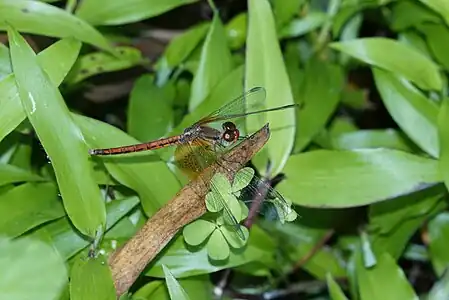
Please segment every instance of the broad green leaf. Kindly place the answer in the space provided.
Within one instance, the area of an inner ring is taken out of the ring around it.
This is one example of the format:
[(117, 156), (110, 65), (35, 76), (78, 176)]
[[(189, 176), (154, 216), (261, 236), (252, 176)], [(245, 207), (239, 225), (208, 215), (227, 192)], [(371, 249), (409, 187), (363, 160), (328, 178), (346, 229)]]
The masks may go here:
[[(146, 214), (151, 215), (154, 213), (176, 194), (180, 188), (179, 183), (174, 174), (169, 168), (166, 163), (157, 156), (154, 151), (149, 151), (145, 152), (126, 156), (104, 157), (94, 157), (103, 162), (110, 173), (115, 179), (124, 185), (130, 187), (138, 193), (142, 204)], [(125, 145), (129, 145), (139, 143), (139, 141), (133, 138), (117, 128), (110, 125), (93, 119), (78, 115), (72, 114), (73, 117), (83, 133), (90, 148), (104, 148)]]
[(443, 0), (420, 0), (420, 2), (421, 2), (428, 6), (436, 12), (441, 15), (441, 16), (445, 21), (448, 26), (449, 24), (449, 4), (447, 1)]
[(70, 281), (70, 299), (77, 300), (84, 300), (111, 299), (115, 299), (116, 297), (115, 289), (110, 269), (107, 263), (101, 255), (98, 259), (77, 259), (71, 270)]
[(55, 37), (73, 37), (79, 40), (90, 44), (105, 50), (112, 52), (113, 50), (109, 42), (97, 30), (87, 23), (64, 10), (52, 5), (36, 1), (24, 0), (4, 0), (0, 2), (0, 9), (3, 13), (0, 16), (0, 29), (6, 30), (6, 23), (10, 24), (19, 31), (24, 32)]
[[(89, 241), (83, 238), (73, 227), (68, 218), (63, 218), (41, 227), (30, 235), (33, 237), (38, 238), (41, 236), (48, 236), (54, 248), (56, 248), (63, 258), (67, 260), (80, 251), (89, 245)], [(107, 213), (106, 230), (108, 230), (118, 222), (125, 215), (129, 213), (138, 203), (138, 198), (134, 196), (123, 199), (118, 199), (106, 204)]]
[(202, 48), (199, 65), (192, 82), (191, 93), (189, 103), (189, 111), (193, 111), (211, 92), (216, 85), (222, 80), (232, 71), (233, 65), (230, 50), (227, 44), (226, 34), (218, 13), (216, 13), (210, 27)]
[(11, 240), (4, 237), (0, 239), (0, 269), (9, 271), (0, 274), (0, 299), (30, 299), (41, 300), (58, 299), (59, 296), (68, 280), (68, 275), (64, 261), (55, 249), (41, 241), (29, 238), (22, 238)]
[(0, 186), (11, 183), (14, 183), (26, 181), (45, 181), (45, 179), (36, 174), (31, 173), (31, 172), (9, 164), (0, 164)]
[(299, 95), (300, 99), (305, 105), (298, 114), (298, 120), (301, 120), (297, 123), (294, 153), (302, 151), (310, 142), (325, 126), (337, 107), (339, 100), (340, 100), (344, 82), (342, 69), (338, 66), (322, 62), (316, 59), (312, 59), (307, 64), (305, 68), (304, 77)]
[(381, 149), (362, 149), (349, 151), (340, 151), (318, 150), (291, 156), (283, 170), (287, 178), (276, 187), (282, 195), (296, 204), (309, 207), (324, 208), (337, 208), (361, 206), (386, 200), (418, 191), (441, 182), (437, 161), (395, 150)]
[[(65, 76), (69, 71), (76, 59), (81, 46), (81, 43), (71, 38), (67, 38), (59, 41), (53, 44), (38, 54), (37, 59), (40, 65), (49, 77), (51, 81), (54, 85), (59, 85), (63, 80)], [(0, 93), (2, 96), (0, 103), (0, 141), (17, 127), (26, 117), (25, 111), (23, 110), (15, 81), (14, 73), (0, 80)]]
[(433, 268), (435, 272), (439, 277), (443, 275), (449, 265), (449, 256), (447, 250), (446, 252), (447, 241), (449, 237), (449, 215), (447, 212), (443, 212), (430, 221), (428, 225), (429, 241), (429, 245), (428, 245), (430, 257), (430, 261), (432, 262)]
[(174, 121), (174, 112), (172, 107), (176, 92), (174, 87), (170, 82), (161, 87), (155, 85), (151, 76), (147, 75), (142, 75), (135, 83), (130, 95), (128, 108), (127, 129), (128, 133), (139, 140), (144, 141), (149, 141), (157, 139), (163, 136), (172, 129)]
[(347, 298), (336, 281), (334, 279), (330, 273), (327, 273), (326, 277), (328, 289), (329, 289), (329, 293), (331, 297), (332, 300), (347, 300)]
[(184, 240), (190, 245), (195, 246), (199, 245), (205, 241), (209, 236), (216, 228), (215, 224), (209, 221), (201, 219), (199, 219), (187, 225), (183, 228), (183, 232)]
[(51, 82), (48, 75), (41, 69), (34, 53), (30, 47), (20, 35), (14, 29), (8, 29), (8, 35), (11, 47), (11, 56), (14, 73), (16, 77), (16, 82), (23, 107), (46, 152), (54, 170), (65, 208), (72, 222), (82, 233), (93, 237), (99, 226), (103, 226), (106, 218), (104, 203), (97, 185), (95, 183), (90, 164), (88, 160), (87, 149), (82, 133), (73, 121), (68, 109), (58, 89)]
[(383, 300), (410, 299), (419, 299), (402, 270), (388, 253), (384, 253), (377, 257), (377, 264), (371, 268), (365, 268), (361, 263), (360, 258), (357, 263), (357, 271), (356, 271), (361, 299)]
[(83, 0), (79, 5), (76, 12), (77, 16), (85, 20), (89, 23), (95, 25), (118, 25), (137, 22), (142, 20), (162, 14), (179, 6), (195, 2), (198, 0), (166, 0), (162, 1), (156, 0), (132, 0), (128, 1), (114, 0), (109, 0), (105, 2), (101, 0)]
[(437, 127), (438, 107), (434, 102), (427, 98), (409, 82), (404, 79), (400, 79), (390, 72), (375, 68), (373, 70), (376, 86), (387, 109), (394, 120), (407, 135), (414, 142), (423, 150), (434, 157), (439, 157), (439, 147)]
[(170, 297), (173, 300), (186, 300), (190, 299), (188, 295), (170, 271), (165, 265), (161, 265), (164, 272), (165, 276), (166, 283)]
[(332, 138), (332, 144), (334, 149), (347, 150), (361, 148), (386, 148), (405, 151), (406, 152), (412, 152), (413, 145), (402, 132), (391, 129), (375, 129), (371, 130), (361, 130), (339, 134), (333, 137)]
[(135, 48), (122, 46), (114, 48), (115, 52), (114, 55), (106, 52), (98, 52), (90, 53), (80, 57), (75, 64), (65, 80), (69, 84), (74, 84), (84, 80), (94, 75), (122, 70), (138, 65), (143, 62), (143, 58), (141, 52)]
[(11, 237), (15, 237), (20, 235), (32, 228), (44, 223), (64, 216), (65, 212), (61, 202), (58, 196), (56, 186), (52, 183), (46, 183), (36, 184), (28, 183), (16, 187), (7, 192), (0, 195), (0, 232), (4, 235)]
[(419, 31), (421, 31), (425, 36), (428, 46), (438, 62), (442, 65), (444, 69), (449, 70), (449, 55), (444, 47), (449, 43), (449, 30), (446, 25), (441, 24), (437, 24), (425, 23), (418, 26)]
[[(443, 85), (438, 66), (428, 58), (409, 46), (400, 43), (394, 40), (383, 38), (364, 38), (338, 43), (332, 43), (330, 47), (352, 56), (366, 63), (392, 72), (413, 82), (419, 87), (425, 90), (441, 90)], [(388, 54), (385, 53), (385, 49), (388, 49)], [(414, 64), (409, 64), (411, 60)]]
[(164, 57), (167, 61), (168, 67), (172, 68), (176, 67), (186, 60), (188, 57), (204, 38), (211, 24), (208, 22), (193, 27), (178, 36), (175, 37), (171, 40), (164, 53)]
[(321, 12), (312, 12), (307, 14), (307, 15), (300, 19), (296, 19), (292, 21), (282, 28), (279, 33), (279, 38), (288, 38), (297, 37), (308, 33), (321, 27), (325, 23), (328, 18), (326, 14)]
[[(291, 87), (276, 33), (273, 15), (268, 0), (248, 0), (249, 13), (249, 17), (246, 57), (245, 90), (258, 86), (264, 87), (267, 93), (266, 108), (271, 108), (295, 103), (294, 102)], [(295, 108), (275, 112), (271, 112), (265, 115), (253, 116), (248, 116), (246, 125), (249, 131), (254, 131), (262, 127), (265, 123), (269, 122), (271, 133), (270, 138), (263, 150), (256, 155), (255, 163), (263, 174), (266, 169), (268, 161), (270, 161), (270, 174), (274, 175), (280, 172), (284, 166), (291, 152), (293, 146), (295, 130)]]

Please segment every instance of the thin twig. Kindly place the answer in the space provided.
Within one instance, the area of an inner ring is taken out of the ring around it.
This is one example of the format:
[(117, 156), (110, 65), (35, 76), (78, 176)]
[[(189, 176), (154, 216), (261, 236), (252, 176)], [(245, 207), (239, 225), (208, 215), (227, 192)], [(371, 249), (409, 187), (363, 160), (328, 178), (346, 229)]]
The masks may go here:
[(203, 215), (206, 211), (204, 198), (209, 190), (208, 184), (213, 174), (220, 172), (227, 175), (231, 180), (235, 174), (233, 170), (237, 170), (243, 166), (262, 148), (269, 138), (269, 128), (267, 124), (257, 132), (224, 155), (223, 160), (227, 162), (228, 167), (224, 168), (220, 163), (216, 163), (205, 170), (202, 174), (202, 178), (198, 178), (192, 181), (187, 185), (169, 202), (157, 212), (144, 225), (124, 246), (119, 249), (110, 257), (109, 262), (116, 290), (117, 297), (121, 295), (129, 289), (148, 263), (152, 261), (155, 257), (167, 244), (182, 227)]
[(292, 269), (291, 272), (293, 272), (297, 270), (307, 263), (326, 243), (333, 235), (335, 231), (333, 230), (335, 229), (329, 229), (325, 234), (313, 247), (310, 251), (295, 264)]

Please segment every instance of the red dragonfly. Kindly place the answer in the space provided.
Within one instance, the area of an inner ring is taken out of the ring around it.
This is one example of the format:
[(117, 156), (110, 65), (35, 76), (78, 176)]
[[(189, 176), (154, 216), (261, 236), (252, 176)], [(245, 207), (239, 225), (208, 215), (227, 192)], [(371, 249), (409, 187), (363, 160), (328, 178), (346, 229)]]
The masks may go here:
[[(298, 107), (297, 103), (263, 110), (266, 92), (263, 87), (255, 87), (226, 104), (219, 109), (186, 128), (181, 134), (152, 141), (138, 144), (109, 148), (88, 150), (91, 155), (113, 155), (157, 149), (170, 146), (177, 146), (175, 153), (175, 161), (177, 166), (191, 179), (198, 177), (205, 168), (220, 160), (221, 155), (245, 139), (239, 129), (244, 127), (245, 116), (281, 110)], [(284, 198), (264, 181), (249, 173), (250, 178), (254, 178), (246, 188), (256, 197), (259, 190), (268, 191), (266, 200), (276, 201), (277, 213), (288, 215), (291, 210), (290, 206)], [(228, 207), (222, 196), (222, 207), (224, 207), (225, 219), (230, 220), (242, 238), (240, 226)], [(213, 185), (211, 189), (218, 190)]]

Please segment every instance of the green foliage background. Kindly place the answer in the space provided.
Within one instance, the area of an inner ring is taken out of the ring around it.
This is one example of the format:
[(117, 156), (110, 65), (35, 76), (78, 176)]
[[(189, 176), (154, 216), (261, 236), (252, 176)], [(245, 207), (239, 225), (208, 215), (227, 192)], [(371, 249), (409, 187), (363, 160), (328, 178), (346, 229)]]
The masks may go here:
[[(272, 135), (264, 150), (252, 161), (259, 173), (271, 179), (282, 172), (286, 177), (275, 188), (293, 203), (300, 216), (293, 224), (278, 225), (262, 220), (251, 229), (250, 240), (243, 253), (232, 253), (225, 262), (210, 262), (205, 248), (190, 249), (179, 235), (146, 270), (127, 298), (136, 299), (213, 299), (210, 273), (231, 268), (235, 273), (226, 292), (269, 296), (285, 294), (306, 299), (449, 299), (449, 278), (446, 271), (449, 261), (449, 214), (446, 209), (449, 179), (449, 103), (447, 97), (447, 71), (449, 67), (449, 2), (444, 0), (247, 0), (247, 9), (225, 18), (227, 2), (208, 3), (191, 0), (112, 0), (56, 1), (0, 0), (0, 29), (7, 33), (8, 47), (0, 43), (0, 269), (0, 299), (115, 299), (114, 289), (104, 256), (87, 260), (89, 246), (105, 233), (99, 248), (109, 253), (131, 237), (145, 221), (177, 193), (184, 183), (166, 162), (173, 154), (173, 148), (124, 158), (99, 159), (88, 156), (88, 149), (130, 144), (180, 133), (187, 126), (252, 87), (261, 86), (267, 90), (266, 107), (298, 103), (302, 110), (267, 114), (264, 119), (250, 118), (245, 129), (250, 133), (269, 121)], [(83, 111), (75, 95), (87, 90), (95, 78), (132, 68), (143, 70), (133, 82), (122, 130)], [(212, 17), (197, 22), (173, 37), (157, 59), (147, 58), (132, 41), (146, 32), (135, 25), (189, 5), (211, 5)], [(360, 125), (360, 115), (383, 105), (392, 122), (368, 128)], [(364, 88), (352, 78), (372, 73), (372, 85)], [(33, 39), (44, 36), (52, 38), (45, 49), (37, 48)], [(105, 185), (112, 187), (115, 199), (105, 191)]]

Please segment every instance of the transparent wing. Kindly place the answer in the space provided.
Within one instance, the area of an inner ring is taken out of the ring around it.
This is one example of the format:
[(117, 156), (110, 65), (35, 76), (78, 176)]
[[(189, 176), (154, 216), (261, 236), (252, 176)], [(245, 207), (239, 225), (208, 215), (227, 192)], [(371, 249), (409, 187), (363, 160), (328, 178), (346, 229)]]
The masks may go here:
[(264, 103), (266, 96), (266, 90), (262, 87), (255, 87), (224, 105), (222, 107), (203, 118), (198, 122), (203, 123), (207, 123), (211, 121), (220, 121), (233, 118), (244, 117), (241, 115), (252, 112), (260, 110), (264, 108)]
[(259, 212), (264, 215), (267, 219), (276, 220), (280, 221), (282, 224), (286, 220), (288, 220), (293, 211), (292, 207), (281, 194), (274, 189), (266, 182), (250, 171), (240, 170), (240, 174), (241, 178), (246, 178), (245, 180), (250, 182), (242, 191), (239, 198), (246, 203), (250, 203), (257, 199), (262, 198), (262, 203)]

